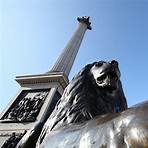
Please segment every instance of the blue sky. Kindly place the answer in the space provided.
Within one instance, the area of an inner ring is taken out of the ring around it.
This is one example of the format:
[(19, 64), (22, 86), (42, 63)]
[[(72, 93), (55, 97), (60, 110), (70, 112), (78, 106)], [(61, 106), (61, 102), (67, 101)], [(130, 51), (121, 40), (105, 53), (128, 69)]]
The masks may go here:
[(121, 77), (123, 87), (129, 106), (148, 99), (148, 92), (147, 88), (148, 80), (148, 15), (148, 0), (68, 0), (22, 0), (0, 0), (0, 111), (2, 111), (8, 103), (16, 94), (21, 87), (14, 80), (16, 75), (39, 74), (46, 72), (51, 68), (61, 51), (64, 47), (77, 27), (77, 22), (76, 20), (77, 16), (82, 16), (86, 15), (91, 17), (92, 27), (92, 31), (87, 31), (83, 40), (76, 60), (70, 74), (70, 79), (86, 64), (94, 61), (105, 60), (110, 60), (114, 59), (118, 60), (122, 76)]

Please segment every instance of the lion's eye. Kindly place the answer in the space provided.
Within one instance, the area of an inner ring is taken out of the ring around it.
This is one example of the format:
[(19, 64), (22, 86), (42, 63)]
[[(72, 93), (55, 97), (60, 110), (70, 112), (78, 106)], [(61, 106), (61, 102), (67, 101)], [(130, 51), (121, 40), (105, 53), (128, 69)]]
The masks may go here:
[(112, 72), (108, 74), (111, 76), (111, 77), (116, 79), (117, 81), (118, 77), (117, 74)]
[(103, 64), (103, 62), (99, 62), (94, 65), (97, 67), (101, 67)]

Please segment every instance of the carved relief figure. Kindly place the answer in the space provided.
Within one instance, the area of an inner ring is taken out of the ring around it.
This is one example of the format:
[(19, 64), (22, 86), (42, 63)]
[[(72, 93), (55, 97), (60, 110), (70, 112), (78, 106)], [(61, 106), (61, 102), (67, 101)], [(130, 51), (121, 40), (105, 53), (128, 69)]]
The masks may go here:
[(21, 134), (17, 135), (16, 134), (14, 131), (12, 134), (5, 142), (2, 146), (2, 148), (15, 148), (17, 144), (24, 135), (26, 132), (25, 130), (24, 133), (19, 133)]
[(8, 120), (18, 122), (33, 121), (35, 120), (40, 110), (40, 109), (44, 102), (46, 97), (47, 97), (48, 93), (47, 91), (41, 91), (39, 92), (33, 92), (29, 93), (23, 98), (21, 100), (18, 104), (16, 102), (16, 104), (4, 117), (5, 120), (10, 121)]

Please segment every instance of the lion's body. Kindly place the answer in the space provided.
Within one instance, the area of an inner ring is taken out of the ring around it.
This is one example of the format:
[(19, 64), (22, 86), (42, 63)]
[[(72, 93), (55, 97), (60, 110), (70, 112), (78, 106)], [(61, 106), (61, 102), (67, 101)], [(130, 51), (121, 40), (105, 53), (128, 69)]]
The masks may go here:
[(148, 115), (147, 117), (148, 109), (148, 101), (141, 104), (140, 104), (135, 107), (129, 109), (120, 113), (108, 114), (101, 116), (97, 116), (96, 118), (86, 122), (77, 124), (68, 125), (64, 127), (62, 127), (54, 131), (51, 131), (49, 135), (45, 138), (44, 142), (41, 144), (40, 148), (50, 148), (48, 147), (55, 148), (147, 148), (148, 146)]

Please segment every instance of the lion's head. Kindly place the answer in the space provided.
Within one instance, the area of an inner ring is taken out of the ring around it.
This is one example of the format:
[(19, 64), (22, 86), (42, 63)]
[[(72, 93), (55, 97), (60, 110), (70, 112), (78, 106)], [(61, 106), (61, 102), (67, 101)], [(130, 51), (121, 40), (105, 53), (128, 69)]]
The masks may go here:
[(100, 89), (105, 89), (106, 91), (110, 90), (111, 91), (116, 90), (118, 86), (118, 82), (120, 78), (120, 72), (118, 68), (118, 62), (114, 60), (110, 62), (99, 61), (101, 62), (95, 62), (92, 67), (91, 70), (91, 74), (92, 74), (96, 84), (97, 84)]
[(45, 124), (44, 129), (41, 135), (43, 135), (47, 132), (44, 131), (49, 131), (55, 129), (60, 126), (64, 124), (83, 122), (90, 119), (94, 118), (95, 116), (104, 114), (108, 113), (119, 112), (124, 110), (128, 107), (127, 106), (126, 100), (122, 89), (120, 78), (120, 72), (118, 66), (118, 62), (114, 60), (110, 62), (101, 61), (86, 65), (72, 80), (66, 88), (62, 96), (62, 97), (56, 106), (53, 112)]

